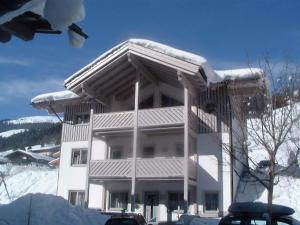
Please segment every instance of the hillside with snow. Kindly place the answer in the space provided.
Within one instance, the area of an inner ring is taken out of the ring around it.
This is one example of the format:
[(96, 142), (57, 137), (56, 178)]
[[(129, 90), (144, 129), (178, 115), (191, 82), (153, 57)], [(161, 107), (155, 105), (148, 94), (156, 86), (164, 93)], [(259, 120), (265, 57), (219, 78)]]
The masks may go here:
[(12, 120), (6, 120), (5, 123), (10, 124), (20, 124), (37, 123), (58, 123), (61, 121), (55, 116), (32, 116), (30, 117), (24, 117)]
[(26, 131), (28, 131), (28, 129), (14, 129), (10, 130), (3, 132), (0, 133), (0, 137), (5, 138), (9, 137), (16, 134), (22, 133)]
[(9, 174), (5, 179), (9, 196), (7, 194), (5, 188), (3, 184), (1, 184), (0, 189), (0, 204), (8, 203), (20, 197), (29, 193), (40, 193), (51, 194), (55, 195), (57, 190), (58, 170), (56, 169), (52, 169), (46, 166), (34, 166), (36, 165), (28, 166), (20, 166), (0, 165), (0, 171)]

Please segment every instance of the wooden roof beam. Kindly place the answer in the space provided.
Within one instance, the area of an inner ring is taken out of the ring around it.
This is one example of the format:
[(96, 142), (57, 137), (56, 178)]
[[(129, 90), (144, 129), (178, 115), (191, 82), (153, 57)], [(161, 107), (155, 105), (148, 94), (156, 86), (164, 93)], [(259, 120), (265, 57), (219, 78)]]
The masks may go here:
[(136, 58), (133, 54), (129, 53), (127, 54), (128, 60), (136, 70), (142, 74), (144, 76), (151, 82), (157, 85), (158, 83), (158, 79)]
[(82, 94), (92, 99), (94, 99), (98, 102), (105, 105), (108, 105), (108, 99), (104, 97), (98, 96), (97, 93), (94, 92), (94, 91), (87, 89), (85, 85), (83, 84), (81, 84), (81, 90)]
[(197, 98), (197, 93), (194, 87), (191, 83), (181, 71), (177, 71), (178, 79), (184, 87), (186, 87), (191, 95), (195, 98)]

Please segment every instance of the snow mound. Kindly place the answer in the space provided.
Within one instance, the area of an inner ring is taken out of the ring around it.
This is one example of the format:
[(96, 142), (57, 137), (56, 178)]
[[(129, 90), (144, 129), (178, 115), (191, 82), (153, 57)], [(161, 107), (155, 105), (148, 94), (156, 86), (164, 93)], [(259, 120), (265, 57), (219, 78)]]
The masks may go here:
[(5, 178), (9, 195), (8, 197), (3, 184), (0, 187), (0, 204), (8, 203), (20, 197), (29, 193), (35, 193), (56, 194), (57, 187), (58, 173), (58, 169), (50, 169), (49, 167), (43, 166), (38, 167), (36, 166), (22, 166), (0, 165), (0, 171), (10, 174)]
[[(296, 212), (292, 215), (295, 219), (300, 220), (300, 207), (299, 203), (300, 195), (300, 179), (291, 177), (283, 176), (279, 176), (279, 183), (276, 185), (274, 187), (273, 203), (288, 206), (294, 209)], [(268, 193), (266, 189), (258, 182), (251, 182), (241, 181), (239, 185), (239, 189), (237, 195), (237, 202), (258, 201), (267, 203), (267, 199)]]
[(0, 137), (5, 138), (9, 137), (15, 134), (22, 133), (26, 131), (28, 131), (28, 129), (13, 129), (15, 130), (11, 130), (3, 132), (0, 133)]
[(28, 194), (7, 205), (0, 205), (0, 209), (1, 213), (0, 217), (0, 221), (4, 221), (8, 224), (12, 224), (25, 225), (29, 224), (34, 225), (53, 225), (51, 224), (60, 225), (104, 225), (109, 218), (107, 215), (103, 215), (96, 211), (91, 209), (86, 209), (79, 206), (72, 206), (65, 200), (63, 198), (51, 195), (39, 194)]
[(76, 94), (70, 91), (66, 90), (66, 91), (55, 92), (42, 94), (35, 97), (31, 99), (31, 103), (34, 104), (36, 104), (44, 102), (58, 101), (60, 100), (75, 99), (80, 97)]
[(9, 120), (5, 122), (8, 124), (19, 124), (36, 123), (58, 123), (60, 122), (58, 118), (54, 116), (34, 116), (30, 117), (24, 117), (14, 120)]

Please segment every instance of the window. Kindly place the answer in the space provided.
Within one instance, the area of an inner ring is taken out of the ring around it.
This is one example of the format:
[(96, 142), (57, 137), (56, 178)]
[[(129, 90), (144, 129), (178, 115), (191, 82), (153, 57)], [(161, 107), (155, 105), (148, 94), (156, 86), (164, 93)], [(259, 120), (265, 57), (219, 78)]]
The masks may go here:
[(74, 124), (79, 124), (88, 123), (90, 118), (90, 115), (88, 114), (78, 114), (74, 116)]
[(162, 94), (161, 97), (161, 103), (162, 107), (180, 106), (184, 104), (168, 96)]
[(205, 211), (218, 211), (218, 206), (219, 202), (218, 197), (218, 193), (216, 192), (208, 192), (206, 193), (205, 194)]
[(112, 146), (111, 149), (111, 153), (110, 158), (113, 159), (121, 159), (122, 157), (122, 146)]
[(183, 157), (184, 155), (184, 146), (181, 142), (180, 144), (176, 144), (176, 149), (175, 150), (176, 152), (175, 153), (176, 157)]
[(71, 165), (83, 165), (87, 164), (87, 149), (73, 149), (72, 152)]
[(74, 205), (84, 206), (84, 204), (85, 192), (83, 191), (69, 191), (69, 195), (68, 199), (71, 204)]
[(173, 211), (174, 210), (182, 210), (184, 209), (184, 205), (183, 192), (170, 192), (168, 198), (168, 204), (169, 210)]
[(111, 193), (110, 196), (110, 208), (121, 209), (127, 209), (128, 199), (128, 193), (126, 192), (114, 192), (116, 193)]
[(139, 109), (142, 109), (153, 108), (153, 95), (151, 96), (150, 97), (146, 99), (142, 102), (139, 104)]
[(143, 157), (146, 158), (153, 158), (154, 156), (155, 151), (154, 146), (147, 146), (143, 148)]

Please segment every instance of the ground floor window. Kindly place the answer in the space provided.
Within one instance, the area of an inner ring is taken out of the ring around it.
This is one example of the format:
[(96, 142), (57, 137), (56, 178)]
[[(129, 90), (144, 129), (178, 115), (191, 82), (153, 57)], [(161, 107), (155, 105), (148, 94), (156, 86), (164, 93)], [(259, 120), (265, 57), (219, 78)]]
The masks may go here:
[(169, 210), (173, 211), (176, 210), (184, 210), (184, 203), (183, 192), (169, 192), (168, 197), (168, 206)]
[(216, 192), (205, 192), (204, 195), (205, 203), (204, 207), (205, 205), (205, 211), (218, 211), (219, 199), (218, 193)]
[(74, 205), (84, 206), (85, 192), (83, 191), (69, 191), (69, 195), (68, 199), (71, 204)]
[(128, 201), (128, 193), (126, 192), (114, 192), (110, 193), (110, 208), (125, 209), (127, 209)]

